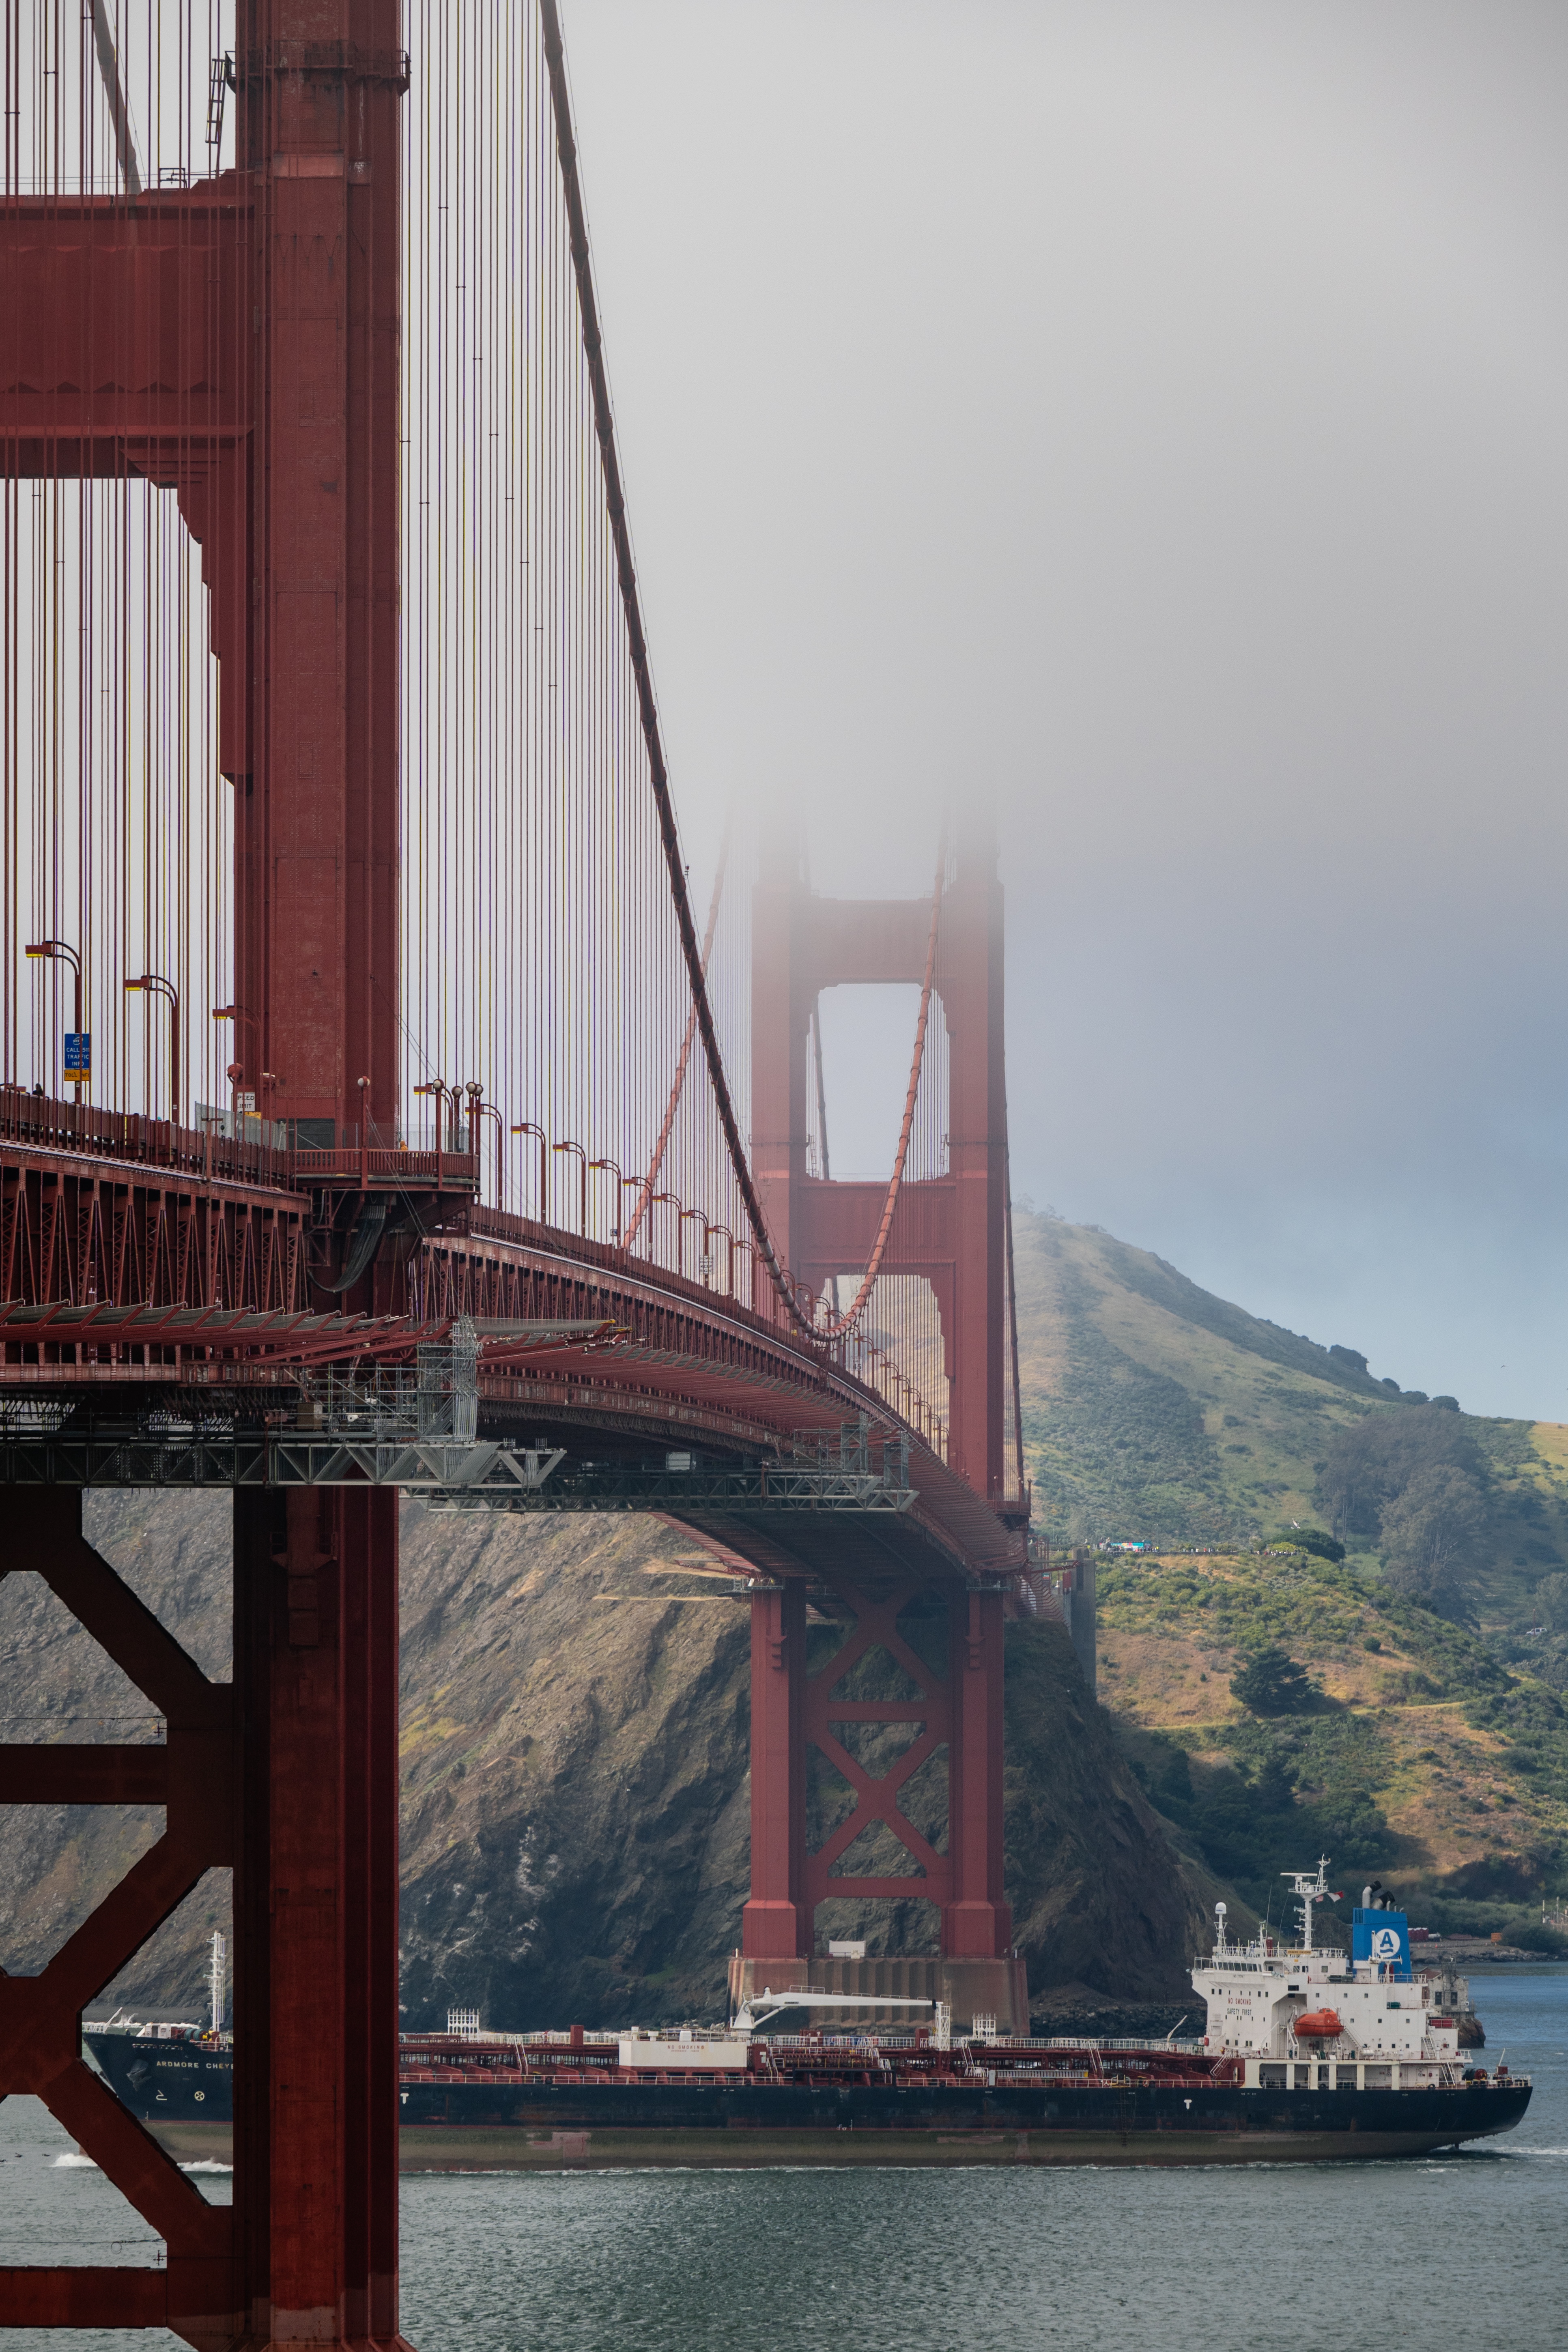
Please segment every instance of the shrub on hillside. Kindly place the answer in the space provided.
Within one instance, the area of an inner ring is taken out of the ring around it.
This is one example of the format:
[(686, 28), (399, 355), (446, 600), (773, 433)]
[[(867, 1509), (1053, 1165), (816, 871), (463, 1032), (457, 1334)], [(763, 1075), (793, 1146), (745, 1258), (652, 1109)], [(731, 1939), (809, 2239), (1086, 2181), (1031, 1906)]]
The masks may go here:
[(1281, 1531), (1271, 1539), (1276, 1544), (1291, 1546), (1336, 1564), (1343, 1561), (1346, 1556), (1346, 1547), (1325, 1531), (1314, 1528), (1291, 1528)]
[(1276, 1717), (1304, 1712), (1312, 1703), (1313, 1691), (1305, 1669), (1280, 1649), (1270, 1646), (1257, 1652), (1239, 1665), (1230, 1679), (1231, 1693), (1250, 1713), (1261, 1717)]

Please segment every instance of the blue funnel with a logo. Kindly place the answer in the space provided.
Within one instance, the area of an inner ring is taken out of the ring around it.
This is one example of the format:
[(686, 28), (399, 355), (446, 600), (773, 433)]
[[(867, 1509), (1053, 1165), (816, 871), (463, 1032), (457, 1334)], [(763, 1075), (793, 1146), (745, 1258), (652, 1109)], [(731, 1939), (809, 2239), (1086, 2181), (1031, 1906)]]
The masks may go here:
[(1402, 1912), (1358, 1907), (1352, 1913), (1352, 1962), (1378, 1962), (1385, 1978), (1399, 1981), (1412, 1980), (1407, 1915)]

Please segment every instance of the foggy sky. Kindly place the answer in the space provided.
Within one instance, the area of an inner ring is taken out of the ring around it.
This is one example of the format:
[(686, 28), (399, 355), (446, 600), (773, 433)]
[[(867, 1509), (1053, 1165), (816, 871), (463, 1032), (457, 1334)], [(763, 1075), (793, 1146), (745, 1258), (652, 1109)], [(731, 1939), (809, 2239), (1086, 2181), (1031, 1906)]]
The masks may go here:
[[(923, 893), (941, 810), (996, 801), (1008, 890), (1009, 1076), (1015, 1192), (1156, 1250), (1208, 1287), (1467, 1408), (1568, 1420), (1563, 1110), (1565, 227), (1568, 10), (1498, 0), (568, 0), (563, 14), (613, 385), (662, 710), (686, 830), (699, 853), (730, 793), (802, 807), (821, 887)], [(891, 1146), (846, 1087), (829, 1114), (841, 1162), (869, 1165)], [(879, 1064), (908, 1053), (901, 1009)]]

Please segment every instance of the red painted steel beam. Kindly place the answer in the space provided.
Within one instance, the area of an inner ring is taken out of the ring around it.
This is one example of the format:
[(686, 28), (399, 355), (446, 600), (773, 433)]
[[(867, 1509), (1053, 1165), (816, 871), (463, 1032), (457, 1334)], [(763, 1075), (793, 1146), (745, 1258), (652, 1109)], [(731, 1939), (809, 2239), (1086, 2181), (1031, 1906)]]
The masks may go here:
[[(837, 1577), (832, 1587), (854, 1612), (855, 1624), (834, 1654), (806, 1683), (805, 1699), (805, 1737), (834, 1766), (856, 1793), (854, 1809), (826, 1841), (806, 1858), (806, 1891), (810, 1907), (837, 1895), (882, 1894), (891, 1890), (945, 1905), (951, 1895), (951, 1859), (933, 1849), (905, 1818), (898, 1801), (900, 1789), (941, 1746), (952, 1747), (952, 1691), (898, 1633), (898, 1617), (916, 1591), (906, 1582), (878, 1597)], [(905, 1721), (921, 1727), (882, 1775), (868, 1774), (832, 1732), (834, 1723)], [(915, 1684), (917, 1697), (898, 1703), (836, 1700), (834, 1693), (868, 1651), (883, 1649)], [(883, 1822), (910, 1854), (917, 1870), (905, 1879), (836, 1874), (833, 1867), (869, 1825)]]
[[(887, 1189), (884, 1183), (805, 1177), (796, 1192), (793, 1205), (798, 1231), (795, 1255), (805, 1278), (816, 1265), (829, 1272), (857, 1272), (867, 1265), (883, 1211)], [(884, 1272), (922, 1272), (933, 1261), (949, 1263), (958, 1255), (960, 1195), (956, 1179), (906, 1180), (882, 1263)]]
[(223, 1866), (230, 1857), (227, 1843), (212, 1851), (191, 1847), (183, 1837), (170, 1831), (132, 1865), (37, 1977), (9, 1979), (0, 1990), (0, 2066), (10, 2090), (26, 2090), (47, 2097), (46, 2086), (77, 2054), (76, 2021), (80, 2011), (116, 1974), (199, 1882), (207, 1868)]
[(162, 2327), (169, 2324), (169, 2280), (166, 2271), (148, 2267), (66, 2265), (0, 2267), (0, 2310), (5, 2326), (44, 2328)]
[(399, 554), (397, 435), (401, 283), (399, 95), (406, 78), (396, 0), (249, 0), (238, 26), (237, 170), (219, 180), (140, 199), (8, 199), (0, 214), (0, 467), (12, 475), (139, 475), (177, 488), (213, 596), (213, 639), (223, 666), (220, 758), (237, 785), (237, 999), (260, 1009), (262, 1064), (279, 1076), (272, 1116), (308, 1123), (297, 1140), (332, 1147), (365, 1075), (384, 1119), (395, 1118), (398, 1093)]
[[(752, 1885), (743, 1916), (743, 1954), (754, 1959), (810, 1957), (816, 1905), (834, 1897), (926, 1898), (941, 1907), (942, 1956), (950, 1959), (1007, 1958), (1012, 1948), (1012, 1921), (1003, 1885), (1003, 1595), (944, 1580), (950, 1608), (950, 1660), (943, 1679), (900, 1635), (897, 1620), (918, 1589), (907, 1581), (872, 1592), (847, 1577), (830, 1576), (831, 1587), (856, 1620), (833, 1656), (810, 1677), (805, 1664), (805, 1581), (795, 1577), (752, 1599)], [(819, 1848), (806, 1852), (803, 1836), (807, 1749), (815, 1745), (855, 1791), (855, 1807)], [(949, 1772), (947, 1853), (938, 1852), (909, 1822), (899, 1802), (900, 1789), (945, 1745)], [(917, 1725), (916, 1735), (883, 1775), (868, 1773), (834, 1734), (834, 1724), (863, 1721)], [(914, 1682), (916, 1696), (897, 1702), (837, 1700), (833, 1694), (869, 1650), (883, 1650)], [(874, 1822), (884, 1824), (911, 1855), (909, 1875), (837, 1874), (834, 1866)]]
[(358, 1115), (358, 1078), (367, 1076), (380, 1118), (395, 1120), (399, 1101), (400, 621), (398, 414), (401, 317), (400, 8), (388, 0), (249, 0), (236, 37), (237, 161), (252, 188), (257, 233), (252, 524), (258, 589), (251, 612), (256, 792), (242, 803), (236, 998), (260, 1010), (265, 1066), (278, 1075), (274, 1116), (295, 1123), (298, 1143), (331, 1149)]
[(950, 1045), (949, 1168), (962, 1197), (956, 1218), (960, 1237), (952, 1301), (952, 1401), (948, 1459), (987, 1499), (1002, 1499), (1006, 1441), (1005, 1283), (1007, 1221), (1007, 1128), (1004, 1028), (1003, 897), (994, 845), (983, 845), (960, 856), (956, 877), (944, 899), (936, 977), (948, 1024)]
[(938, 1720), (930, 1723), (884, 1775), (869, 1775), (819, 1721), (809, 1733), (813, 1743), (854, 1790), (857, 1801), (853, 1811), (808, 1860), (807, 1890), (814, 1902), (823, 1900), (833, 1889), (832, 1867), (867, 1828), (878, 1821), (887, 1827), (912, 1857), (923, 1883), (919, 1890), (939, 1904), (946, 1899), (950, 1864), (905, 1819), (897, 1802), (900, 1787), (948, 1739), (947, 1707), (942, 1706)]
[(0, 1745), (0, 1802), (39, 1804), (164, 1804), (168, 1796), (168, 1749), (153, 1746), (34, 1743)]
[(809, 1957), (814, 1949), (811, 1910), (805, 1896), (805, 1630), (804, 1585), (794, 1580), (781, 1589), (756, 1592), (752, 1601), (751, 1807), (752, 1818), (751, 1893), (742, 1913), (742, 1951), (748, 1958), (765, 1960)]
[(77, 2058), (39, 2090), (54, 2116), (165, 2242), (171, 2263), (181, 2261), (210, 2266), (207, 2291), (220, 2293), (223, 2301), (208, 2306), (217, 2312), (230, 2306), (231, 2281), (219, 2273), (226, 2268), (232, 2246), (232, 2215), (226, 2207), (211, 2205), (100, 2078)]
[(248, 1769), (235, 1885), (237, 1985), (247, 1989), (236, 2022), (236, 2199), (256, 2344), (401, 2347), (396, 2311), (397, 1496), (385, 1490), (258, 1490), (236, 1495), (237, 1685)]
[(226, 1779), (230, 1708), (229, 1686), (211, 1683), (156, 1616), (80, 1535), (80, 1496), (21, 1489), (8, 1496), (9, 1536), (19, 1563), (36, 1569), (68, 1609), (167, 1719), (170, 1739), (205, 1740), (214, 1748), (214, 1769)]
[(1001, 1592), (971, 1591), (958, 1600), (951, 1617), (950, 1676), (955, 1726), (950, 1750), (950, 1856), (953, 1892), (942, 1916), (942, 1952), (949, 1958), (1005, 1958), (1012, 1951), (1012, 1916), (1004, 1890), (1004, 1600)]
[[(208, 1871), (233, 1859), (233, 1714), (229, 1686), (209, 1684), (179, 1645), (81, 1537), (79, 1492), (68, 1489), (14, 1489), (8, 1498), (8, 1572), (37, 1571), (167, 1720), (167, 1745), (161, 1748), (67, 1747), (4, 1750), (0, 1793), (12, 1801), (159, 1801), (165, 1807), (165, 1832), (34, 1977), (0, 1977), (0, 2095), (37, 2095), (165, 2242), (168, 2267), (157, 2279), (156, 2317), (205, 2352), (232, 2345), (240, 2324), (232, 2215), (212, 2206), (80, 2057), (79, 2014)], [(142, 2323), (143, 2273), (104, 2272), (85, 2288), (65, 2273), (42, 2270), (9, 2273), (0, 2309), (8, 2322), (32, 2312), (64, 2315), (37, 2324), (109, 2321)]]
[(38, 478), (142, 478), (176, 489), (186, 525), (203, 548), (203, 578), (212, 593), (212, 640), (222, 665), (219, 764), (232, 779), (249, 773), (247, 677), (254, 195), (248, 174), (228, 173), (188, 190), (148, 191), (133, 209), (117, 198), (57, 196), (10, 199), (0, 206), (0, 474)]

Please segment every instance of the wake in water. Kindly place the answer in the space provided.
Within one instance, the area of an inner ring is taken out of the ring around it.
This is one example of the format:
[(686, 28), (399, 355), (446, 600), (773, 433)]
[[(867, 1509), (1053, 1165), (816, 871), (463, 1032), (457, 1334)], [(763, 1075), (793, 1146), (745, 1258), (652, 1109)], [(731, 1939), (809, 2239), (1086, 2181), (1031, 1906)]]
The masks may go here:
[[(95, 2160), (79, 2150), (55, 2156), (51, 2168), (57, 2169), (70, 2168), (100, 2169)], [(183, 2173), (228, 2175), (234, 2170), (231, 2164), (211, 2159), (203, 2159), (183, 2164), (179, 2168)]]

